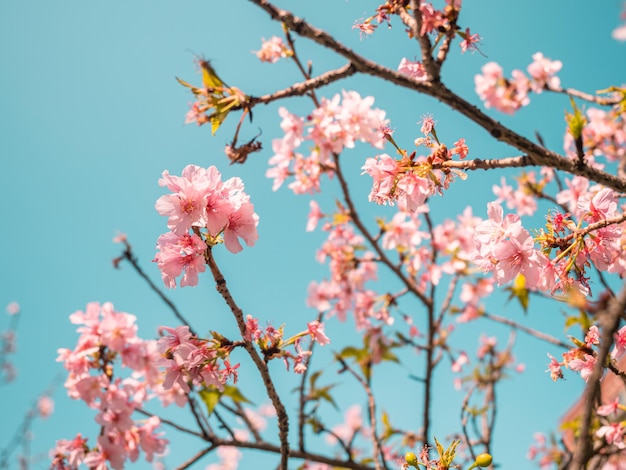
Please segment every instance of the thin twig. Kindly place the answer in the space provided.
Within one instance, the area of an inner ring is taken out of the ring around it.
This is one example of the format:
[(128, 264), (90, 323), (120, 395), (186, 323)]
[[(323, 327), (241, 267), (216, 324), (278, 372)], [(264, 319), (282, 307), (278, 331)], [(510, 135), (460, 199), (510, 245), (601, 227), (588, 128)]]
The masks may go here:
[(387, 467), (379, 436), (377, 431), (376, 402), (369, 383), (353, 370), (340, 355), (336, 354), (335, 356), (345, 370), (347, 370), (359, 383), (363, 388), (367, 396), (368, 402), (368, 413), (371, 431), (374, 460), (376, 470), (380, 470)]
[(203, 434), (184, 427), (168, 419), (160, 417), (161, 416), (146, 411), (138, 407), (135, 411), (145, 416), (149, 417), (153, 417), (155, 416), (159, 418), (160, 422), (176, 429), (184, 433), (196, 436), (206, 441), (206, 437)]
[(123, 258), (129, 261), (139, 276), (144, 279), (149, 286), (157, 295), (171, 310), (178, 320), (184, 325), (189, 326), (189, 331), (195, 336), (197, 336), (190, 324), (184, 317), (173, 303), (163, 292), (146, 274), (139, 265), (137, 259), (133, 254), (130, 245), (126, 245), (126, 249), (123, 253)]
[[(281, 458), (280, 469), (287, 470), (288, 466), (288, 460), (290, 452), (288, 438), (288, 416), (284, 406), (277, 392), (269, 372), (267, 365), (258, 353), (253, 343), (246, 340), (244, 346), (259, 372), (269, 398), (273, 405), (277, 415), (279, 431), (279, 437), (281, 445)], [(212, 249), (210, 246), (206, 252), (206, 260), (215, 281), (217, 291), (221, 295), (235, 317), (242, 338), (245, 338), (246, 332), (246, 325), (243, 312), (233, 298), (227, 286), (226, 281), (217, 264), (213, 256)]]
[(507, 318), (484, 312), (482, 316), (492, 321), (504, 324), (534, 337), (565, 349), (570, 349), (572, 346), (550, 335), (534, 329), (525, 326)]

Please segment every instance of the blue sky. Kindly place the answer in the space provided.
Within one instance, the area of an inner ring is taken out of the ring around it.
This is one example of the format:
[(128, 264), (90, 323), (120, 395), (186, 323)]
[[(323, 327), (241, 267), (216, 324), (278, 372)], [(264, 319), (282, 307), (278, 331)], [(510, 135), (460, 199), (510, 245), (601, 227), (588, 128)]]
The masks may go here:
[[(151, 338), (160, 324), (174, 325), (176, 321), (127, 265), (115, 271), (110, 261), (121, 251), (111, 240), (118, 231), (126, 232), (141, 263), (154, 279), (160, 279), (152, 260), (157, 237), (166, 230), (165, 220), (154, 211), (154, 202), (163, 192), (156, 182), (165, 168), (176, 175), (186, 164), (217, 165), (225, 177), (241, 176), (260, 217), (258, 244), (235, 256), (223, 250), (217, 256), (235, 296), (246, 312), (297, 330), (316, 314), (304, 305), (307, 283), (325, 277), (327, 268), (316, 263), (313, 256), (324, 236), (304, 233), (309, 196), (296, 198), (284, 188), (275, 193), (264, 175), (273, 137), (279, 137), (277, 106), (254, 109), (254, 124), (247, 127), (242, 138), (251, 138), (261, 128), (265, 151), (252, 156), (245, 166), (229, 166), (221, 149), (230, 140), (236, 119), (231, 119), (212, 138), (209, 129), (182, 124), (191, 96), (173, 77), (197, 82), (195, 55), (210, 58), (224, 80), (255, 96), (279, 89), (300, 78), (291, 63), (261, 64), (251, 52), (260, 47), (260, 39), (282, 34), (279, 26), (248, 2), (155, 1), (111, 2), (26, 0), (0, 3), (0, 53), (4, 72), (0, 76), (2, 204), (5, 228), (0, 233), (0, 261), (4, 269), (0, 306), (16, 300), (22, 307), (15, 361), (20, 376), (13, 384), (2, 388), (0, 446), (4, 446), (14, 431), (9, 423), (18, 423), (34, 399), (63, 369), (55, 360), (57, 347), (72, 347), (77, 338), (67, 316), (92, 301), (113, 301), (118, 309), (138, 315), (141, 335)], [(481, 49), (485, 55), (452, 53), (442, 75), (451, 88), (478, 105), (472, 78), (489, 59), (501, 63), (507, 76), (513, 68), (525, 69), (535, 51), (563, 62), (562, 84), (590, 92), (624, 82), (626, 45), (611, 40), (610, 31), (617, 25), (621, 2), (611, 0), (598, 7), (573, 8), (571, 2), (506, 2), (484, 0), (478, 4), (467, 2), (460, 21), (483, 37)], [(533, 468), (523, 459), (534, 431), (549, 431), (581, 387), (581, 381), (571, 374), (566, 382), (553, 384), (544, 372), (548, 346), (521, 337), (516, 354), (529, 370), (502, 385), (500, 421), (496, 431), (496, 459), (511, 468)], [(473, 157), (489, 158), (517, 155), (513, 149), (491, 141), (485, 132), (433, 100), (366, 77), (356, 77), (329, 87), (324, 97), (349, 88), (376, 97), (376, 106), (386, 110), (399, 139), (411, 143), (420, 129), (416, 124), (426, 112), (435, 116), (439, 136), (452, 141), (465, 136)], [(419, 57), (417, 43), (405, 39), (398, 20), (391, 31), (381, 27), (373, 37), (362, 40), (351, 27), (354, 21), (372, 13), (377, 2), (356, 1), (282, 2), (284, 7), (328, 30), (362, 54), (394, 68), (402, 57)], [(492, 112), (493, 116), (530, 137), (539, 129), (547, 144), (558, 151), (562, 148), (564, 97), (541, 95), (513, 118)], [(212, 328), (233, 335), (234, 326), (206, 275), (198, 286), (168, 293), (201, 332)], [(85, 421), (82, 405), (68, 401), (62, 388), (56, 388), (56, 415), (35, 425), (33, 449), (43, 453), (59, 438), (70, 438), (78, 432), (95, 436), (97, 428)], [(481, 173), (454, 187), (445, 199), (434, 202), (433, 212), (438, 218), (453, 217), (468, 204), (481, 216), (501, 175)], [(453, 432), (459, 409), (448, 404), (460, 399), (445, 375), (437, 385), (434, 416), (441, 434)], [(361, 162), (373, 152), (362, 146), (344, 156), (355, 193), (360, 193), (359, 207), (372, 216), (379, 209), (368, 206), (369, 177), (359, 177)], [(511, 304), (496, 312), (561, 333), (560, 315), (543, 307), (532, 310), (526, 318)], [(311, 59), (317, 73), (344, 63), (303, 38), (296, 41), (302, 58)], [(390, 394), (389, 413), (401, 416), (416, 392), (408, 387)], [(170, 467), (182, 462), (197, 446), (185, 440), (165, 460)], [(458, 339), (469, 349), (475, 348), (484, 323), (470, 326)], [(406, 370), (390, 368), (381, 372), (380, 393), (390, 393), (388, 385)], [(305, 99), (292, 99), (282, 104), (303, 115), (311, 109)], [(342, 406), (349, 406), (352, 384), (345, 383), (339, 395)], [(274, 368), (285, 391), (291, 389), (293, 378)], [(330, 205), (338, 189), (332, 182), (320, 203)], [(338, 336), (352, 332), (352, 323), (335, 324)], [(329, 413), (329, 423), (339, 422), (341, 416)], [(253, 468), (253, 461), (243, 459), (241, 468)], [(263, 397), (251, 384), (250, 395)]]

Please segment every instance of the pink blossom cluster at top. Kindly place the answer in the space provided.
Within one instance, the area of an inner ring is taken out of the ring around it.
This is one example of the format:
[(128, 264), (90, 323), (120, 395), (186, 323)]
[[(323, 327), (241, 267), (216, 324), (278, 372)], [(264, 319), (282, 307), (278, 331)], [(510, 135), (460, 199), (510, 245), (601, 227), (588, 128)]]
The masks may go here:
[(286, 47), (281, 38), (274, 36), (268, 40), (263, 39), (261, 49), (255, 52), (258, 58), (263, 62), (276, 63), (279, 59), (288, 57), (291, 55), (291, 51)]
[(232, 178), (222, 182), (221, 174), (214, 165), (205, 169), (195, 165), (187, 165), (180, 176), (171, 175), (166, 169), (158, 183), (168, 188), (172, 193), (160, 197), (156, 203), (156, 210), (162, 215), (168, 217), (168, 228), (172, 231), (159, 237), (157, 244), (158, 252), (155, 257), (162, 275), (165, 285), (170, 288), (176, 287), (176, 278), (182, 274), (180, 286), (195, 286), (198, 281), (198, 273), (205, 271), (205, 252), (208, 246), (212, 246), (221, 241), (221, 236), (227, 249), (233, 253), (237, 253), (242, 250), (241, 239), (249, 246), (253, 246), (258, 238), (257, 227), (259, 218), (249, 197), (244, 191), (244, 185), (240, 178)]
[(537, 52), (533, 56), (533, 61), (528, 67), (529, 79), (521, 70), (513, 70), (511, 79), (504, 78), (502, 67), (494, 62), (489, 62), (482, 67), (482, 73), (475, 76), (476, 92), (487, 108), (494, 108), (505, 113), (512, 114), (516, 111), (530, 102), (528, 95), (530, 91), (541, 93), (544, 88), (556, 89), (560, 87), (560, 81), (556, 74), (562, 68), (562, 63), (545, 58), (541, 52)]
[[(274, 155), (269, 159), (270, 166), (265, 175), (274, 180), (273, 189), (277, 190), (287, 178), (293, 177), (293, 181), (287, 186), (296, 194), (320, 192), (320, 177), (324, 174), (333, 175), (335, 165), (333, 159), (333, 154), (338, 154), (346, 148), (354, 148), (357, 141), (365, 142), (377, 148), (383, 148), (385, 139), (381, 128), (387, 124), (384, 112), (379, 109), (372, 109), (374, 97), (363, 98), (355, 91), (343, 91), (341, 95), (337, 94), (331, 99), (322, 98), (320, 106), (305, 118), (292, 114), (284, 107), (279, 108), (279, 113), (282, 118), (281, 127), (285, 134), (282, 139), (273, 139), (272, 144)], [(297, 150), (303, 144), (309, 148), (302, 153)]]
[(161, 327), (161, 333), (167, 333), (157, 341), (157, 348), (162, 357), (159, 364), (165, 368), (163, 386), (164, 390), (169, 390), (177, 386), (186, 392), (190, 392), (190, 383), (196, 386), (215, 387), (221, 391), (230, 378), (236, 383), (238, 376), (239, 363), (232, 367), (228, 359), (232, 344), (221, 337), (217, 337), (212, 340), (203, 340), (193, 336), (190, 331), (188, 326), (180, 326), (175, 328)]
[[(78, 435), (72, 440), (60, 440), (51, 452), (53, 469), (76, 469), (80, 463), (99, 470), (104, 470), (110, 467), (117, 470), (123, 469), (127, 459), (133, 462), (138, 459), (140, 450), (144, 452), (146, 460), (152, 461), (154, 457), (165, 454), (167, 442), (157, 430), (160, 424), (159, 418), (155, 416), (139, 421), (133, 419), (131, 414), (153, 396), (157, 396), (165, 406), (175, 401), (180, 407), (186, 403), (186, 397), (178, 387), (167, 391), (163, 389), (161, 373), (157, 367), (159, 357), (155, 341), (145, 341), (137, 337), (136, 317), (127, 313), (115, 311), (112, 303), (89, 303), (85, 312), (79, 311), (70, 315), (71, 322), (78, 325), (79, 338), (75, 349), (59, 349), (59, 360), (69, 372), (65, 386), (71, 398), (81, 400), (98, 412), (95, 419), (102, 430), (93, 447), (88, 446), (87, 440)], [(123, 378), (117, 373), (114, 379), (114, 366), (117, 360), (133, 372), (131, 377)]]

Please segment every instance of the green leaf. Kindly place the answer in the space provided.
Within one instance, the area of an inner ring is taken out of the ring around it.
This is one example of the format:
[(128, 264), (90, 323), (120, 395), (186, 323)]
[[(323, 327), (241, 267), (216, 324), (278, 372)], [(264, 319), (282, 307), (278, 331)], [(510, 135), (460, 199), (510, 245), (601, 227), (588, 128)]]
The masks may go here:
[(527, 313), (529, 302), (529, 292), (526, 286), (526, 279), (522, 274), (518, 274), (515, 279), (513, 285), (510, 287), (506, 288), (510, 293), (508, 300), (510, 300), (514, 298), (518, 300), (519, 303), (523, 309), (524, 313)]
[(202, 78), (203, 84), (206, 88), (213, 89), (220, 88), (224, 87), (224, 82), (220, 79), (215, 70), (211, 65), (209, 61), (201, 60), (199, 64), (202, 70)]
[(246, 398), (241, 392), (238, 387), (227, 385), (225, 385), (222, 394), (223, 395), (233, 400), (233, 402), (240, 403), (244, 403), (253, 404), (253, 402)]
[(191, 89), (192, 92), (196, 95), (202, 92), (202, 90), (181, 79), (177, 77), (175, 77), (178, 82), (182, 85), (186, 87)]
[(584, 127), (587, 123), (586, 119), (581, 111), (577, 106), (573, 98), (570, 97), (571, 104), (574, 111), (573, 113), (566, 112), (565, 115), (566, 121), (568, 125), (568, 129), (570, 133), (575, 140), (582, 138), (582, 134)]
[(315, 388), (315, 384), (317, 380), (321, 375), (322, 374), (322, 370), (320, 370), (314, 373), (309, 376), (309, 383), (311, 388)]
[(222, 398), (223, 397), (229, 397), (233, 402), (240, 403), (247, 403), (252, 404), (252, 402), (243, 395), (237, 387), (228, 385), (225, 385), (223, 391), (219, 391), (217, 387), (212, 386), (210, 387), (206, 387), (199, 391), (200, 397), (205, 404), (209, 415), (211, 415), (213, 411)]
[(211, 389), (205, 388), (201, 390), (200, 389), (199, 394), (201, 399), (205, 404), (207, 408), (208, 415), (211, 415), (213, 411), (219, 402), (221, 394), (217, 388)]

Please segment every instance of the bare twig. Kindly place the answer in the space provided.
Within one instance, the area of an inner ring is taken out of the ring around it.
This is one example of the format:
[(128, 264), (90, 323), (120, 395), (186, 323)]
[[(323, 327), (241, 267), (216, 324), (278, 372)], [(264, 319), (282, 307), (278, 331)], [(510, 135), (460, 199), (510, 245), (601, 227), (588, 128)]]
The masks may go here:
[(128, 260), (139, 276), (144, 279), (149, 286), (157, 295), (171, 310), (178, 320), (184, 325), (189, 326), (189, 331), (195, 336), (197, 336), (190, 324), (184, 317), (173, 303), (163, 292), (147, 275), (140, 266), (129, 245), (127, 243), (123, 256), (124, 259)]
[(374, 461), (376, 470), (380, 470), (387, 467), (379, 436), (377, 430), (376, 403), (369, 383), (351, 368), (340, 355), (336, 354), (335, 357), (340, 363), (344, 369), (348, 371), (359, 383), (363, 388), (367, 396), (368, 402), (368, 415), (370, 423), (371, 433), (371, 438), (373, 449)]
[(504, 324), (512, 328), (523, 332), (538, 339), (563, 348), (567, 350), (572, 346), (550, 335), (534, 329), (525, 326), (507, 318), (484, 312), (482, 316), (492, 321)]

